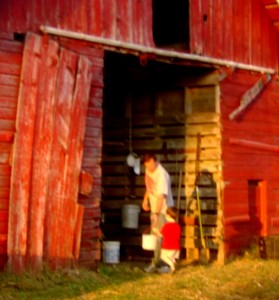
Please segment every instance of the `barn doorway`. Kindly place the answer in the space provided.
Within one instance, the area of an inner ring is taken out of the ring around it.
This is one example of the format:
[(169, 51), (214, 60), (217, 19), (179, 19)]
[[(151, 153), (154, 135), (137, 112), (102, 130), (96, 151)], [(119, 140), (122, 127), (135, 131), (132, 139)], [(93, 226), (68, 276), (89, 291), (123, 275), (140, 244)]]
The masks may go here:
[(175, 65), (166, 62), (152, 61), (142, 64), (138, 56), (110, 52), (105, 52), (103, 112), (103, 144), (102, 167), (102, 203), (103, 223), (102, 227), (105, 240), (116, 240), (121, 242), (121, 259), (132, 259), (145, 260), (152, 256), (152, 252), (143, 250), (141, 246), (142, 233), (149, 227), (149, 214), (141, 210), (139, 214), (139, 223), (136, 229), (122, 228), (121, 211), (124, 204), (135, 204), (140, 208), (145, 189), (144, 184), (144, 172), (142, 164), (138, 173), (127, 165), (127, 157), (131, 150), (140, 157), (147, 151), (156, 153), (159, 159), (170, 174), (172, 183), (172, 190), (176, 201), (178, 190), (179, 171), (183, 173), (180, 214), (182, 220), (185, 213), (186, 202), (185, 191), (185, 132), (186, 112), (185, 108), (186, 86), (193, 83), (197, 84), (198, 79), (213, 71), (211, 69), (199, 67)]

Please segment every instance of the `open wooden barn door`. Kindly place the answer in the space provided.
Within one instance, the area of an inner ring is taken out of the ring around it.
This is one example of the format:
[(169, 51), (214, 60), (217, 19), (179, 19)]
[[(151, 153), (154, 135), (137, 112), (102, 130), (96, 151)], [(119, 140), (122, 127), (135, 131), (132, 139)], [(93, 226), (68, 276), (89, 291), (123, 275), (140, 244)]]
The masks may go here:
[(8, 237), (8, 256), (10, 269), (14, 271), (21, 271), (28, 267), (40, 267), (45, 260), (53, 268), (69, 266), (78, 254), (83, 208), (77, 202), (83, 150), (83, 144), (90, 87), (92, 76), (92, 66), (90, 60), (85, 57), (59, 47), (58, 43), (48, 38), (33, 34), (27, 34), (25, 42), (18, 105), (16, 128), (12, 166)]

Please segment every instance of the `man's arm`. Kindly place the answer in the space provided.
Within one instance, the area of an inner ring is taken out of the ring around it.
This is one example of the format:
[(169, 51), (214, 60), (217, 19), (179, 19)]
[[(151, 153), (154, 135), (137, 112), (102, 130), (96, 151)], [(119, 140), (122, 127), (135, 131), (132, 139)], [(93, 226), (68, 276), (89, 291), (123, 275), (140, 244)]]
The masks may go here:
[(149, 211), (150, 209), (148, 195), (147, 190), (144, 195), (144, 197), (142, 203), (142, 207), (145, 211)]

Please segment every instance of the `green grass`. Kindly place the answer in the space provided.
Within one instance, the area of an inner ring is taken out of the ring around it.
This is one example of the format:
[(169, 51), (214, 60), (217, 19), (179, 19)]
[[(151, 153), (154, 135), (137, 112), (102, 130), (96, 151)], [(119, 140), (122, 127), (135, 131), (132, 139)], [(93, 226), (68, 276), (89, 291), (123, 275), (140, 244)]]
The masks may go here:
[(247, 256), (232, 261), (224, 266), (219, 266), (214, 264), (206, 265), (188, 265), (181, 262), (178, 266), (177, 272), (173, 275), (167, 274), (147, 274), (142, 271), (143, 265), (139, 263), (122, 263), (115, 265), (100, 265), (98, 271), (93, 271), (80, 269), (61, 272), (53, 272), (46, 270), (39, 273), (25, 272), (20, 277), (6, 272), (0, 273), (0, 299), (26, 299), (30, 300), (41, 299), (127, 299), (131, 300), (136, 299), (176, 299), (197, 299), (201, 300), (210, 299), (218, 300), (259, 299), (279, 299), (279, 260), (263, 260)]

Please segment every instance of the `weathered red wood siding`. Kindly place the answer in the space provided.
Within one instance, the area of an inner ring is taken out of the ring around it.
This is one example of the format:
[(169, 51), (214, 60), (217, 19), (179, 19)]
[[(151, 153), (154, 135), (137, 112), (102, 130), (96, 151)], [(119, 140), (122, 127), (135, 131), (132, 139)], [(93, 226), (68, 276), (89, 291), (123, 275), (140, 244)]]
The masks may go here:
[(267, 193), (267, 214), (266, 218), (267, 222), (267, 235), (279, 234), (278, 201), (278, 185), (279, 177), (278, 170), (279, 166), (278, 153), (264, 148), (254, 148), (243, 145), (230, 144), (230, 139), (235, 138), (258, 142), (273, 146), (278, 146), (278, 139), (279, 127), (278, 123), (279, 95), (279, 83), (275, 80), (271, 81), (257, 99), (237, 118), (233, 120), (229, 120), (229, 115), (233, 110), (239, 106), (242, 95), (259, 80), (262, 74), (253, 74), (242, 71), (234, 72), (221, 82), (221, 115), (223, 128), (222, 137), (222, 152), (224, 185), (224, 233), (226, 254), (240, 250), (243, 246), (247, 246), (251, 240), (251, 232), (249, 214), (248, 180), (261, 180), (266, 181)]
[[(33, 146), (35, 127), (35, 121), (37, 105), (38, 80), (41, 63), (42, 45), (39, 39), (34, 38), (31, 35), (24, 49), (23, 58), (23, 63), (17, 109), (16, 130), (13, 155), (12, 156), (12, 168), (11, 183), (9, 216), (8, 241), (8, 251), (9, 259), (16, 269), (22, 270), (24, 267), (27, 250), (28, 213), (29, 207), (29, 202), (31, 183), (31, 178)], [(32, 60), (32, 66), (30, 63)]]
[[(92, 266), (100, 259), (101, 249), (99, 241), (100, 233), (99, 227), (100, 219), (101, 179), (101, 173), (102, 121), (103, 75), (103, 62), (104, 54), (103, 50), (90, 47), (86, 44), (64, 42), (60, 43), (66, 48), (89, 57), (92, 63), (92, 71), (93, 76), (90, 94), (84, 152), (82, 168), (93, 176), (93, 189), (89, 196), (80, 196), (80, 201), (85, 207), (83, 217), (83, 221), (77, 220), (82, 228), (81, 238), (77, 229), (74, 235), (76, 252), (82, 264)], [(28, 229), (26, 228), (24, 235), (37, 237), (27, 241), (27, 247), (24, 251), (27, 255), (30, 264), (37, 266), (42, 262), (42, 246), (43, 232), (47, 235), (47, 230), (43, 228), (44, 202), (47, 193), (46, 184), (49, 179), (47, 175), (49, 170), (50, 158), (49, 151), (52, 141), (52, 136), (55, 90), (51, 91), (55, 86), (57, 68), (58, 52), (57, 45), (46, 39), (46, 44), (43, 48), (53, 60), (43, 61), (46, 65), (44, 75), (40, 77), (40, 87), (38, 95), (37, 125), (35, 129), (35, 136), (33, 152), (31, 195), (29, 211), (30, 216)], [(1, 187), (0, 192), (1, 196), (0, 211), (0, 269), (7, 262), (7, 242), (8, 220), (11, 173), (10, 160), (14, 139), (20, 77), (23, 46), (20, 42), (5, 40), (0, 40), (0, 105), (1, 109), (0, 116), (0, 165)], [(44, 95), (46, 89), (50, 95), (46, 103)], [(43, 79), (47, 77), (47, 82)]]
[[(102, 87), (103, 78), (102, 73), (103, 50), (96, 50), (101, 58), (93, 56), (95, 52), (82, 47), (87, 54), (97, 61), (98, 69), (86, 56), (82, 56), (80, 52), (60, 47), (58, 43), (49, 39), (30, 33), (26, 36), (21, 73), (20, 89), (18, 99), (18, 105), (15, 105), (16, 121), (13, 125), (13, 132), (0, 131), (0, 136), (7, 142), (13, 143), (13, 134), (16, 128), (14, 147), (11, 163), (12, 167), (9, 207), (9, 217), (8, 238), (7, 233), (8, 213), (1, 215), (1, 221), (5, 230), (1, 237), (5, 243), (0, 253), (5, 261), (8, 252), (10, 268), (14, 271), (23, 271), (26, 266), (41, 267), (43, 259), (49, 262), (52, 267), (56, 268), (70, 265), (72, 261), (79, 258), (84, 209), (78, 202), (79, 179), (83, 155), (83, 148), (91, 83)], [(97, 259), (96, 255), (89, 258), (91, 264)], [(99, 225), (100, 213), (97, 213), (96, 225)], [(91, 79), (95, 71), (95, 80)], [(29, 68), (35, 65), (34, 70)], [(45, 76), (50, 76), (47, 81)]]
[(103, 112), (102, 108), (103, 98), (103, 90), (104, 84), (103, 79), (104, 53), (102, 50), (92, 48), (90, 57), (93, 64), (94, 73), (91, 87), (88, 110), (84, 146), (82, 169), (93, 175), (93, 182), (92, 191), (88, 196), (80, 195), (79, 202), (85, 206), (82, 235), (81, 240), (81, 245), (79, 261), (82, 265), (92, 266), (101, 259), (100, 228), (101, 211), (100, 207), (101, 197), (101, 184), (102, 172), (101, 168), (102, 152), (102, 139)]
[(88, 107), (86, 127), (83, 152), (82, 169), (92, 175), (93, 179), (93, 184), (91, 193), (88, 195), (79, 194), (79, 203), (85, 206), (84, 213), (81, 240), (79, 261), (83, 266), (93, 267), (101, 257), (100, 230), (100, 224), (101, 212), (100, 208), (101, 196), (101, 184), (102, 172), (101, 168), (102, 152), (102, 136), (103, 114), (102, 103), (103, 105), (103, 96), (104, 80), (103, 76), (104, 62), (104, 53), (103, 49), (97, 49), (85, 43), (66, 40), (62, 40), (61, 45), (78, 53), (86, 56), (92, 61), (92, 70), (93, 76), (92, 80)]
[[(27, 1), (19, 0), (12, 1), (1, 1), (0, 6), (0, 33), (10, 38), (14, 32), (23, 33), (28, 31), (39, 32), (40, 25), (46, 25), (108, 38), (150, 46), (154, 46), (152, 22), (152, 0), (82, 0), (78, 1), (72, 0), (51, 0), (47, 2), (34, 0)], [(225, 4), (220, 0), (198, 0), (189, 2), (190, 8), (190, 52), (199, 54), (267, 67), (274, 67), (278, 62), (278, 35), (277, 30), (271, 21), (261, 0), (227, 0)]]
[(21, 43), (4, 40), (0, 39), (0, 183), (0, 244), (0, 269), (5, 264), (7, 257), (7, 242), (8, 220), (10, 185), (11, 168), (10, 163), (10, 158), (12, 151), (13, 140), (15, 131), (15, 125), (18, 93), (22, 59), (22, 54), (23, 48)]
[(190, 52), (249, 64), (275, 68), (278, 63), (278, 33), (268, 16), (268, 14), (261, 0), (228, 0), (224, 1), (216, 0), (197, 0), (195, 1), (190, 1)]
[(1, 1), (0, 6), (0, 30), (8, 36), (14, 32), (24, 33), (28, 31), (38, 32), (41, 25), (53, 26), (58, 28), (71, 30), (128, 42), (138, 43), (150, 46), (153, 45), (152, 28), (152, 17), (151, 13), (152, 9), (152, 0), (113, 0), (71, 0), (67, 1), (63, 0), (51, 0), (49, 1), (35, 0), (28, 1), (18, 0), (13, 1)]

